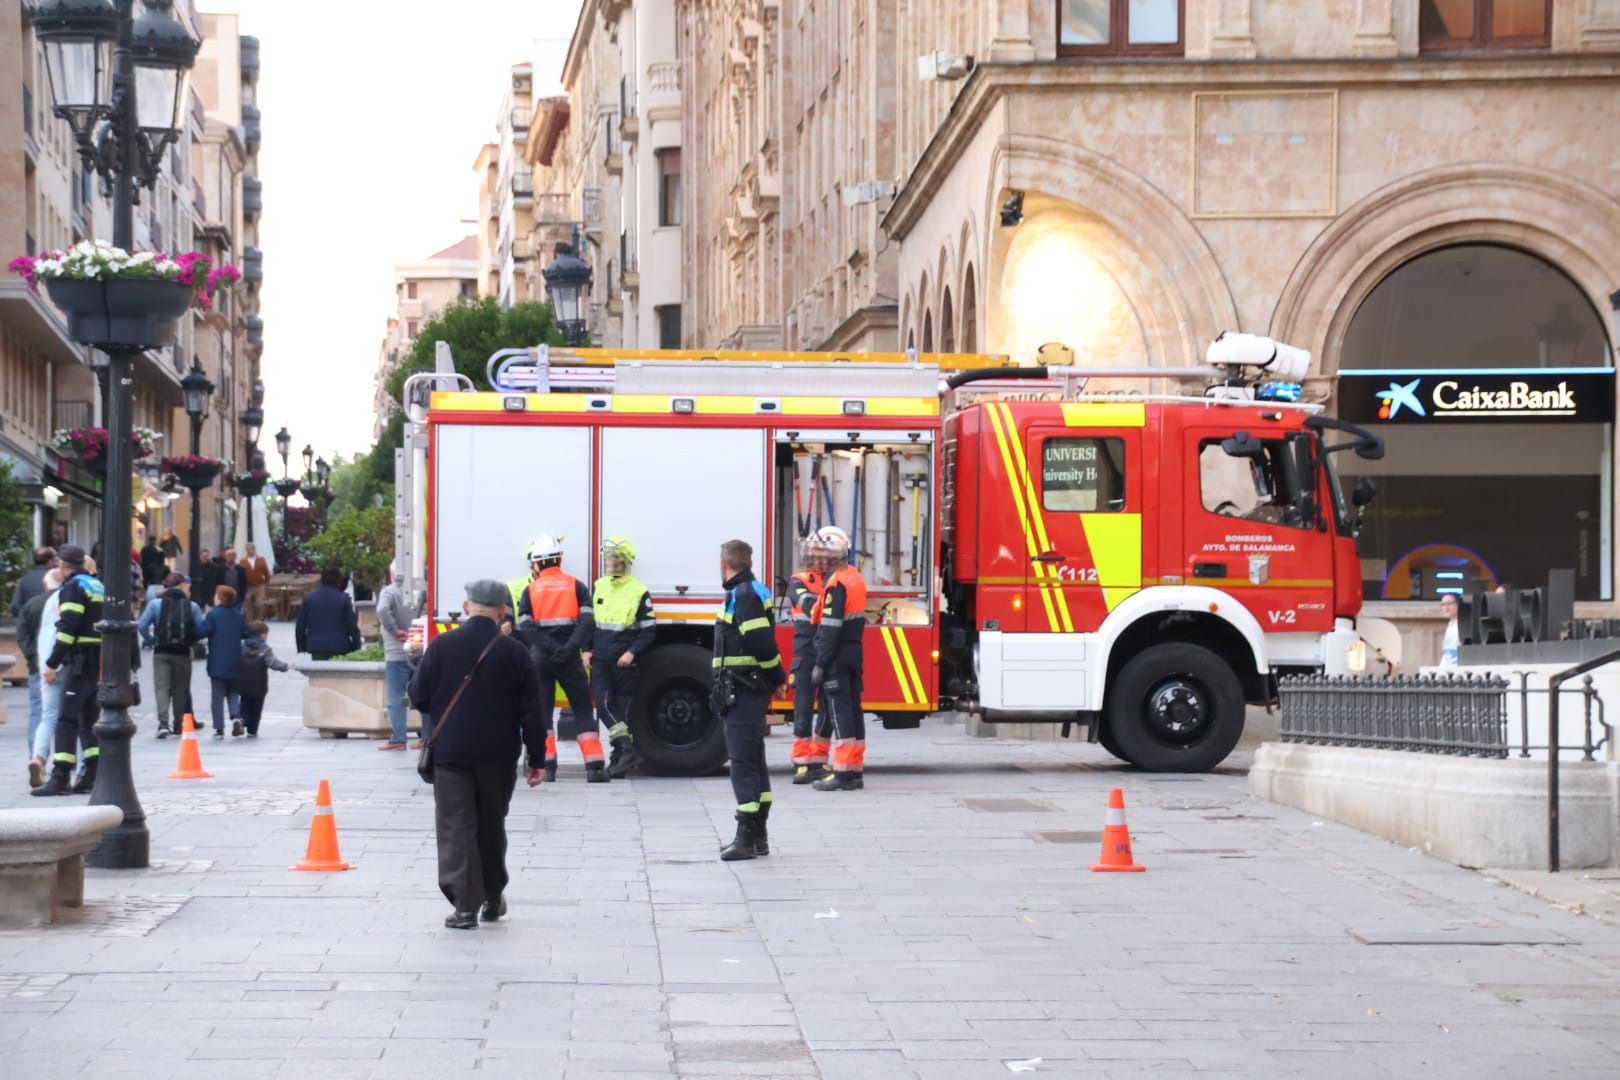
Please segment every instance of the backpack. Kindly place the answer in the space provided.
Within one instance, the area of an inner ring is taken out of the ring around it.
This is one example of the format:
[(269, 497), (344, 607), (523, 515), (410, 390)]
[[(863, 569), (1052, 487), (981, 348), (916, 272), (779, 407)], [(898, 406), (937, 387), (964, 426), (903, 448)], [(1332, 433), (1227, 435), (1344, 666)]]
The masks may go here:
[(195, 641), (190, 609), (190, 601), (182, 597), (168, 597), (160, 600), (155, 636), (157, 647), (187, 651)]

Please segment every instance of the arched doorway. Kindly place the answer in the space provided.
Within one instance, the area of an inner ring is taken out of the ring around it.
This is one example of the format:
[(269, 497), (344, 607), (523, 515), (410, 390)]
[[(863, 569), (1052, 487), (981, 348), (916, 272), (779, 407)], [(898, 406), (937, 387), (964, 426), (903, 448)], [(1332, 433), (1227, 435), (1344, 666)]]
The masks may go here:
[(1340, 352), (1336, 402), (1340, 416), (1376, 427), (1387, 443), (1386, 458), (1376, 463), (1340, 456), (1343, 472), (1376, 476), (1380, 494), (1369, 509), (1359, 544), (1366, 596), (1376, 600), (1433, 600), (1449, 592), (1544, 585), (1550, 569), (1574, 570), (1577, 600), (1611, 599), (1612, 435), (1615, 401), (1612, 349), (1603, 321), (1581, 288), (1555, 264), (1517, 247), (1465, 242), (1436, 248), (1400, 264), (1376, 285), (1349, 318)]
[(967, 353), (977, 352), (977, 326), (976, 321), (977, 303), (974, 269), (970, 266), (965, 273), (962, 295), (962, 350)]
[(930, 353), (934, 352), (933, 321), (933, 315), (931, 310), (925, 310), (923, 322), (921, 352)]
[(956, 349), (956, 344), (954, 324), (954, 315), (950, 290), (948, 286), (944, 289), (941, 311), (941, 351), (947, 353), (954, 353)]

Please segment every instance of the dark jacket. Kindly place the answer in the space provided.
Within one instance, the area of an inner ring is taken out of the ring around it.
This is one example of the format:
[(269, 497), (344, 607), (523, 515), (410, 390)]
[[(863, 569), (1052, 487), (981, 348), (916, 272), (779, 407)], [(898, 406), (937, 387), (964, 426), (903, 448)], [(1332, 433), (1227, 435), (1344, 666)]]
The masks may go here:
[(301, 653), (340, 655), (358, 650), (363, 646), (353, 602), (343, 590), (323, 584), (312, 592), (302, 601), (295, 623), (296, 650)]
[(426, 717), (445, 718), (452, 699), (482, 652), (493, 638), (495, 643), (432, 744), (436, 764), (459, 766), (512, 764), (525, 747), (529, 768), (542, 766), (548, 724), (540, 708), (538, 678), (525, 647), (514, 638), (502, 635), (495, 621), (480, 615), (463, 621), (459, 629), (438, 635), (429, 645), (409, 686), (410, 703)]
[(14, 617), (19, 616), (24, 605), (44, 591), (43, 581), (48, 571), (48, 567), (36, 566), (25, 574), (16, 584), (10, 606), (10, 614)]
[(25, 659), (30, 674), (39, 674), (41, 667), (41, 659), (37, 653), (37, 641), (44, 608), (51, 593), (42, 591), (24, 604), (19, 615), (18, 642)]
[(248, 586), (248, 577), (246, 569), (240, 562), (230, 563), (221, 560), (216, 581), (214, 582), (215, 588), (222, 585), (232, 587), (237, 592), (235, 606), (241, 608), (244, 604)]
[(209, 642), (209, 654), (207, 660), (207, 673), (211, 678), (236, 679), (239, 674), (243, 640), (251, 635), (244, 616), (239, 608), (213, 607), (203, 621), (203, 635)]
[(197, 598), (201, 606), (205, 608), (212, 606), (214, 602), (214, 592), (217, 586), (226, 583), (222, 579), (222, 573), (226, 565), (221, 557), (215, 556), (202, 565), (196, 579), (193, 583), (192, 595)]
[(153, 542), (149, 541), (140, 551), (140, 564), (145, 585), (160, 584), (168, 571), (163, 551)]
[(268, 643), (261, 638), (250, 636), (242, 642), (236, 689), (242, 697), (263, 698), (268, 694), (268, 669), (284, 672), (290, 669), (288, 664), (276, 657)]
[[(203, 617), (199, 608), (180, 588), (167, 589), (158, 597), (148, 602), (137, 622), (137, 628), (144, 643), (160, 654), (189, 655), (194, 644), (205, 637)], [(190, 640), (182, 645), (160, 645), (156, 635), (161, 630), (164, 618), (170, 615), (173, 604), (182, 604), (183, 617)]]
[(769, 609), (770, 593), (748, 570), (725, 581), (727, 597), (716, 621), (713, 666), (715, 675), (736, 678), (752, 689), (764, 691), (783, 685), (785, 679)]
[(99, 671), (101, 644), (100, 632), (95, 626), (102, 618), (106, 594), (104, 586), (99, 580), (81, 571), (64, 583), (61, 592), (55, 642), (44, 666), (55, 669), (71, 658), (81, 664), (80, 671)]

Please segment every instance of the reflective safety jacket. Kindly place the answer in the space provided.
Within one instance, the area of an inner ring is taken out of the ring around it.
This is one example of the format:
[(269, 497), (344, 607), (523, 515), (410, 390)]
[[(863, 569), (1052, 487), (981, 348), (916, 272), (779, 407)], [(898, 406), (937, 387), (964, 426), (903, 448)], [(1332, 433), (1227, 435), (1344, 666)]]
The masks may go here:
[(101, 638), (96, 625), (102, 618), (106, 595), (104, 584), (96, 578), (81, 572), (69, 579), (61, 588), (59, 601), (60, 611), (56, 626), (55, 642), (45, 666), (58, 669), (70, 655), (78, 655), (99, 665)]
[(828, 577), (814, 616), (816, 622), (815, 639), (816, 664), (828, 670), (836, 663), (856, 667), (861, 665), (861, 642), (866, 620), (864, 616), (867, 600), (866, 584), (859, 570), (852, 565), (846, 564)]
[(626, 652), (641, 656), (654, 642), (656, 621), (650, 593), (640, 581), (628, 574), (620, 577), (604, 576), (595, 582), (591, 595), (594, 624), (592, 639), (593, 666), (615, 660)]
[(549, 651), (576, 652), (591, 642), (594, 623), (590, 592), (584, 584), (556, 567), (548, 567), (528, 584), (517, 605), (517, 627), (531, 643), (544, 645)]
[(714, 656), (712, 666), (716, 674), (725, 673), (743, 680), (758, 690), (769, 690), (783, 684), (786, 678), (775, 640), (772, 619), (769, 612), (770, 592), (750, 571), (743, 571), (725, 582), (726, 599), (716, 619)]
[(521, 603), (522, 598), (530, 582), (529, 577), (514, 578), (506, 582), (510, 597), (511, 618), (515, 619)]
[(789, 595), (794, 633), (793, 637), (796, 654), (813, 642), (817, 610), (825, 583), (825, 574), (819, 571), (799, 570), (793, 574), (789, 582)]

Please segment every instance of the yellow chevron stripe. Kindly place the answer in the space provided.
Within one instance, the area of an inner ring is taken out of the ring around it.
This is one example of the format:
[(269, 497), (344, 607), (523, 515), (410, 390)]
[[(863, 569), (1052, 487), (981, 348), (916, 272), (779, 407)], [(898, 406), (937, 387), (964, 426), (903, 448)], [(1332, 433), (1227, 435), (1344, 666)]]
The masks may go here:
[[(1023, 487), (1038, 546), (1037, 554), (1051, 550), (1052, 546), (1044, 522), (1044, 513), (1030, 473), (1023, 445), (1017, 436), (1017, 427), (1009, 406), (1003, 403), (997, 406), (1005, 411), (1004, 421), (1008, 431), (1018, 469), (1019, 481)], [(1063, 632), (1075, 632), (1066, 597), (1056, 567), (1046, 563), (1035, 563), (1037, 576), (1045, 576), (1047, 583), (1042, 590), (1051, 593)]]
[(921, 702), (926, 702), (929, 696), (916, 664), (908, 638), (900, 628), (895, 628), (894, 632), (900, 652), (905, 662), (916, 690), (916, 701)]
[(880, 635), (896, 674), (903, 695), (908, 703), (915, 703), (915, 697), (906, 674), (904, 666), (900, 660), (892, 632), (892, 628), (888, 626), (879, 626)]
[[(997, 411), (997, 405), (993, 403), (986, 406), (986, 413), (995, 436), (1008, 478), (1009, 488), (1025, 537), (1029, 555), (1032, 559), (1041, 552), (1032, 533), (1017, 469), (1009, 447), (1009, 438), (1002, 428), (1003, 419)], [(1050, 629), (1055, 632), (1059, 630), (1061, 623), (1052, 602), (1050, 591), (1039, 587), (1037, 591), (1041, 598), (1046, 611)], [(1037, 577), (1044, 563), (1032, 563), (1037, 569)]]

